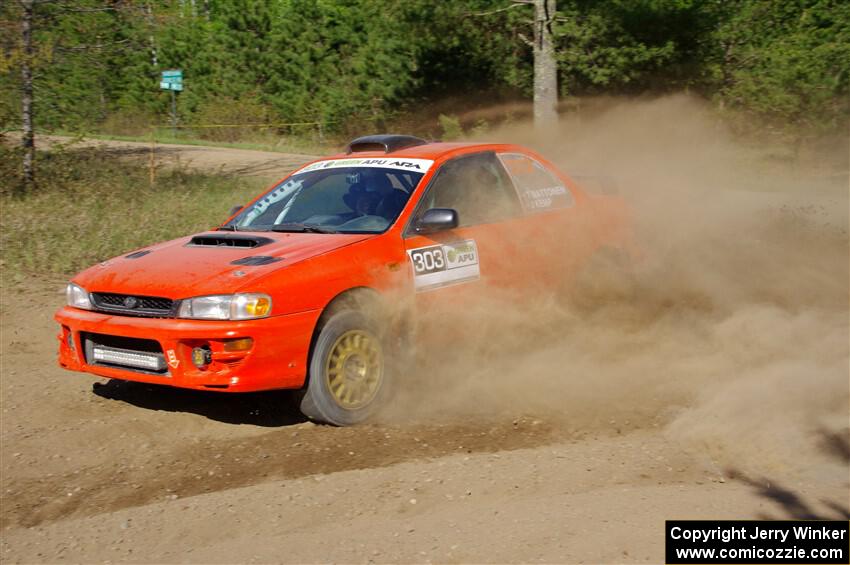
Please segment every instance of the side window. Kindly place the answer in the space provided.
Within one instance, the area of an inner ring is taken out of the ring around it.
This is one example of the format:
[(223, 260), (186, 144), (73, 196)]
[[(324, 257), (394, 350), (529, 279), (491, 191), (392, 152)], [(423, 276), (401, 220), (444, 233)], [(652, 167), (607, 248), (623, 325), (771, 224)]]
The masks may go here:
[(501, 161), (509, 173), (515, 184), (524, 208), (530, 212), (550, 210), (572, 206), (575, 202), (572, 194), (559, 178), (541, 164), (525, 155), (514, 153), (499, 154)]
[(504, 169), (494, 153), (480, 153), (455, 159), (442, 165), (427, 190), (420, 205), (417, 215), (431, 208), (452, 208), (457, 210), (461, 227), (493, 222), (519, 215), (519, 207), (514, 189)]

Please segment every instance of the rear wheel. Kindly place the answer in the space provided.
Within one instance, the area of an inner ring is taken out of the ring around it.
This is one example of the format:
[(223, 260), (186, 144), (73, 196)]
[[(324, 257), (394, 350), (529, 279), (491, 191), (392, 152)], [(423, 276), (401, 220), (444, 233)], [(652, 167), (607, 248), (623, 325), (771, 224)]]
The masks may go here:
[(342, 426), (360, 423), (373, 415), (389, 392), (386, 350), (378, 324), (361, 312), (353, 310), (343, 310), (332, 315), (322, 323), (313, 348), (310, 364), (308, 386), (301, 404), (301, 411), (311, 419)]

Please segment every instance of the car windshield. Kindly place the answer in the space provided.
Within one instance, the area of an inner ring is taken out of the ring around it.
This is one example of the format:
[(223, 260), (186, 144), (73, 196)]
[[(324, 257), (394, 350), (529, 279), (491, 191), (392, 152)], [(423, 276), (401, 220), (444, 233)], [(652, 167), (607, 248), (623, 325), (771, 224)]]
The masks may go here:
[[(374, 166), (339, 166), (340, 161), (325, 161), (307, 167), (295, 173), (244, 210), (222, 229), (245, 231), (285, 231), (331, 233), (380, 233), (389, 228), (398, 217), (424, 172), (399, 168), (382, 168)], [(331, 163), (325, 168), (316, 168), (323, 163)]]

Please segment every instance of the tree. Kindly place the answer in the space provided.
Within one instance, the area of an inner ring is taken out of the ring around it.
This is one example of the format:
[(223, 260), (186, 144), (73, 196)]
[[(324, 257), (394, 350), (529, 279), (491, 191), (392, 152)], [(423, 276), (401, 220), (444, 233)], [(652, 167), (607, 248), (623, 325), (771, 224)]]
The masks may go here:
[[(696, 52), (699, 39), (705, 32), (706, 26), (700, 22), (701, 8), (706, 0), (562, 0), (556, 5), (556, 0), (510, 0), (510, 4), (495, 9), (478, 12), (476, 16), (503, 17), (501, 23), (505, 29), (514, 27), (513, 36), (532, 49), (533, 79), (529, 88), (534, 101), (534, 119), (536, 127), (548, 127), (557, 123), (557, 105), (559, 93), (579, 94), (597, 91), (601, 87), (606, 91), (654, 88), (659, 84), (682, 85), (677, 77), (687, 66), (684, 62)], [(534, 9), (533, 20), (521, 10), (513, 10), (523, 5), (532, 5)], [(533, 27), (533, 39), (526, 37), (528, 24)], [(475, 0), (466, 0), (470, 4), (476, 6)]]
[[(532, 26), (532, 39), (527, 38), (525, 29), (515, 31), (515, 38), (507, 39), (511, 41), (518, 40), (532, 49), (533, 67), (533, 76), (532, 87), (534, 123), (536, 128), (548, 128), (556, 125), (558, 118), (557, 110), (558, 98), (558, 71), (553, 30), (557, 11), (556, 0), (510, 0), (510, 4), (494, 9), (468, 13), (480, 18), (501, 15), (503, 27), (501, 35), (505, 34), (506, 28), (514, 27), (518, 23)], [(524, 5), (532, 5), (534, 9), (533, 19), (527, 20), (525, 16), (504, 18), (506, 12)], [(478, 7), (473, 0), (466, 8)]]
[(534, 64), (534, 82), (533, 111), (535, 128), (542, 129), (554, 127), (557, 123), (558, 118), (557, 109), (558, 98), (557, 67), (553, 34), (553, 28), (556, 12), (556, 0), (533, 0), (534, 8), (534, 35), (533, 42)]
[[(22, 157), (21, 183), (17, 192), (27, 192), (33, 189), (36, 181), (35, 161), (36, 145), (35, 132), (39, 124), (53, 121), (54, 125), (77, 125), (82, 121), (92, 122), (105, 116), (108, 110), (107, 102), (111, 97), (109, 77), (113, 51), (132, 45), (123, 16), (135, 7), (130, 0), (77, 0), (70, 2), (59, 0), (18, 0), (1, 5), (0, 26), (4, 29), (18, 28), (14, 39), (4, 37), (1, 45), (6, 56), (0, 68), (3, 83), (7, 83), (6, 93), (16, 92), (19, 98)], [(6, 101), (14, 97), (6, 94)]]
[(709, 29), (709, 21), (704, 11), (705, 0), (562, 0), (555, 28), (556, 46), (562, 89), (574, 94), (633, 94), (650, 91), (657, 92), (679, 89), (693, 83), (699, 48)]
[(813, 129), (835, 129), (846, 125), (850, 107), (850, 3), (833, 0), (798, 0), (791, 2), (780, 0), (733, 0), (716, 6), (713, 15), (718, 22), (711, 32), (708, 51), (704, 56), (709, 83), (723, 105), (788, 124)]
[(275, 19), (270, 38), (270, 53), (265, 70), (267, 77), (262, 84), (263, 97), (287, 120), (333, 122), (337, 129), (345, 129), (346, 125), (376, 128), (387, 115), (390, 108), (397, 107), (412, 90), (415, 84), (414, 45), (410, 38), (411, 33), (382, 0), (338, 0), (332, 3), (294, 0), (284, 5)]
[(535, 123), (542, 128), (556, 123), (558, 97), (653, 93), (689, 88), (713, 97), (722, 105), (809, 126), (835, 128), (850, 114), (850, 3), (831, 0), (411, 0), (389, 4), (380, 0), (101, 0), (0, 0), (0, 129), (23, 128), (24, 177), (29, 188), (34, 180), (34, 132), (46, 130), (89, 131), (112, 126), (138, 131), (168, 112), (168, 96), (157, 88), (158, 71), (168, 67), (184, 69), (186, 91), (180, 95), (179, 110), (184, 123), (325, 122), (335, 129), (381, 129), (388, 118), (409, 112), (419, 123), (442, 112), (455, 113), (477, 106), (533, 98)]
[(33, 48), (32, 32), (34, 4), (32, 0), (20, 0), (22, 12), (21, 17), (21, 38), (22, 50), (21, 63), (22, 139), (23, 158), (22, 163), (22, 192), (27, 192), (32, 189), (35, 181), (34, 163), (35, 153), (35, 144), (33, 114), (33, 74), (32, 70)]
[(36, 63), (33, 34), (34, 0), (17, 0), (0, 5), (0, 45), (4, 56), (0, 61), (0, 78), (8, 77), (7, 81), (0, 82), (0, 91), (4, 92), (2, 120), (4, 128), (8, 128), (9, 122), (13, 122), (21, 128), (21, 183), (12, 189), (19, 193), (32, 189), (35, 177), (34, 165), (35, 151), (34, 118), (34, 67)]

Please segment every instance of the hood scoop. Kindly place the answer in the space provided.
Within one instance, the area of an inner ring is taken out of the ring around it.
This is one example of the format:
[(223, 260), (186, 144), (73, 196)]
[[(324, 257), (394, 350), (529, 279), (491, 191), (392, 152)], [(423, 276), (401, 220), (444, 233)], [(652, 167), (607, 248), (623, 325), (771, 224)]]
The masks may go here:
[(207, 235), (196, 235), (185, 245), (188, 247), (203, 247), (256, 248), (273, 242), (274, 240), (266, 237), (241, 234), (211, 234)]
[(125, 258), (130, 259), (136, 259), (144, 256), (152, 252), (150, 251), (152, 250), (140, 250), (142, 251), (137, 251), (129, 254), (125, 256)]
[(266, 256), (258, 255), (256, 256), (248, 256), (231, 262), (232, 265), (253, 266), (259, 266), (274, 263), (283, 259), (280, 257)]

